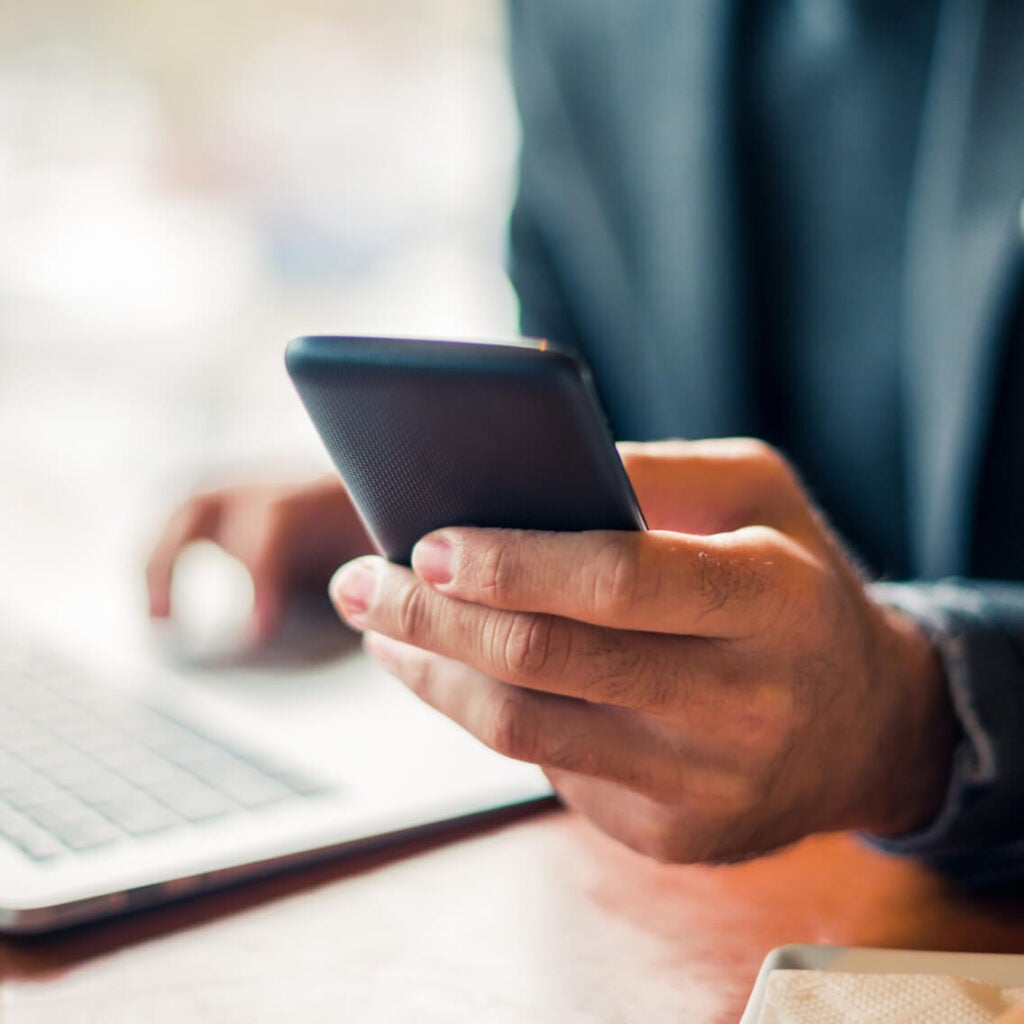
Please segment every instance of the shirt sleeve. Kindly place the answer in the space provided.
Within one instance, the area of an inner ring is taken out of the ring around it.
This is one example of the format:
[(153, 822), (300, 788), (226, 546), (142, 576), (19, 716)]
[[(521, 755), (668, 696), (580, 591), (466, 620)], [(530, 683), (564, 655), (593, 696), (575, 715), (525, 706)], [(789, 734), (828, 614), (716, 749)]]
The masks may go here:
[(874, 847), (893, 854), (912, 855), (969, 886), (986, 886), (1024, 878), (1024, 587), (952, 579), (934, 584), (873, 584), (873, 597), (912, 616), (929, 636), (941, 657), (962, 737), (955, 752), (952, 775), (945, 802), (937, 817), (925, 829), (897, 837), (865, 836)]

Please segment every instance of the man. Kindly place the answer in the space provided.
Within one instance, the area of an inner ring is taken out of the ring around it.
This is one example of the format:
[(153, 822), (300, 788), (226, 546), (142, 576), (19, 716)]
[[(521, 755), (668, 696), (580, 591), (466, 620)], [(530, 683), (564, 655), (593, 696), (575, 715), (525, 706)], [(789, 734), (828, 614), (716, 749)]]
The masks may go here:
[[(515, 0), (510, 6), (513, 65), (523, 123), (521, 182), (512, 224), (512, 267), (525, 331), (577, 345), (590, 360), (617, 434), (636, 439), (756, 434), (785, 449), (843, 535), (874, 572), (919, 582), (868, 586), (778, 450), (758, 441), (675, 442), (624, 447), (624, 460), (653, 531), (645, 535), (547, 535), (449, 529), (422, 540), (410, 572), (367, 557), (343, 567), (331, 588), (341, 615), (366, 633), (366, 649), (424, 698), (502, 752), (542, 764), (565, 799), (629, 845), (669, 860), (724, 860), (757, 854), (816, 830), (862, 828), (885, 848), (919, 855), (973, 883), (1018, 875), (1023, 864), (1024, 594), (1024, 552), (1015, 527), (1022, 505), (1020, 263), (1024, 135), (1015, 83), (1024, 80), (1024, 11), (1010, 0), (751, 2), (716, 0)], [(207, 496), (182, 511), (150, 566), (154, 611), (166, 612), (166, 579), (182, 542), (212, 535), (254, 565), (266, 624), (300, 555), (340, 556), (353, 531), (325, 530), (317, 502), (346, 517), (338, 492), (325, 486), (278, 501), (257, 495), (275, 525), (262, 529), (248, 499), (231, 492)]]

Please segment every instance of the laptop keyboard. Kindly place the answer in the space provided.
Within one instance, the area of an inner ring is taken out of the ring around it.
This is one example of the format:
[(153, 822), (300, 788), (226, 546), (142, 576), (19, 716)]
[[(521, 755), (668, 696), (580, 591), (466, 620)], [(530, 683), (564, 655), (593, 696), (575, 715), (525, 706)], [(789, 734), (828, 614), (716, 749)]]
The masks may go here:
[(48, 655), (27, 652), (7, 634), (0, 655), (0, 839), (35, 861), (45, 862), (183, 828), (195, 827), (327, 792), (330, 787), (249, 751), (239, 749), (142, 702), (89, 683), (83, 673), (67, 670)]

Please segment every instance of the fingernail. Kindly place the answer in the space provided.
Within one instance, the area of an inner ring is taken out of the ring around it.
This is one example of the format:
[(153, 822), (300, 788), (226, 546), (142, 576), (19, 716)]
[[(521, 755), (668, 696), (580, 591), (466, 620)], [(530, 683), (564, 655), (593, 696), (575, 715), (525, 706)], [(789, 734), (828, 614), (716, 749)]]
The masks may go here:
[(376, 587), (376, 573), (372, 560), (359, 559), (343, 566), (336, 572), (331, 582), (330, 591), (333, 599), (340, 612), (349, 623), (355, 626), (362, 626)]
[(426, 582), (438, 585), (450, 583), (454, 574), (454, 554), (451, 544), (440, 534), (433, 534), (419, 541), (413, 549), (412, 558), (412, 566), (417, 575)]

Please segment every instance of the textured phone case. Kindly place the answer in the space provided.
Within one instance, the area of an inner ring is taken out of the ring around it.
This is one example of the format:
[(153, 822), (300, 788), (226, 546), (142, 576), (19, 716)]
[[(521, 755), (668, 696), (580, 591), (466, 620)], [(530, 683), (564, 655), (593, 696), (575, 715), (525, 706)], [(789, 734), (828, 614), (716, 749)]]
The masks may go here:
[(447, 342), (373, 338), (306, 337), (289, 343), (286, 365), (313, 422), (373, 536), (388, 559), (407, 565), (415, 541), (435, 528), (458, 525), (548, 530), (643, 529), (643, 520), (582, 364), (574, 355), (536, 343)]

